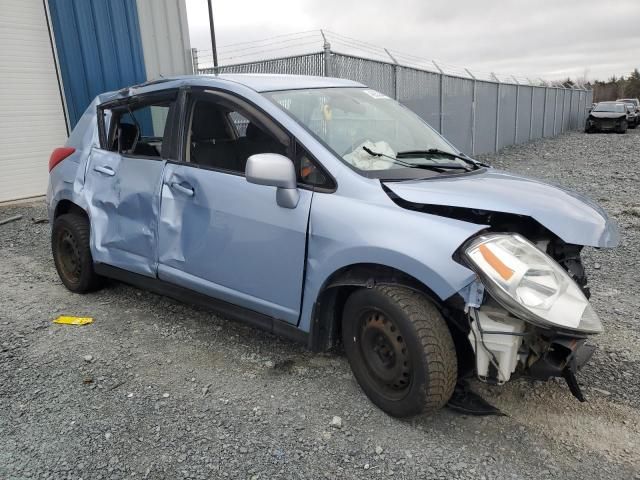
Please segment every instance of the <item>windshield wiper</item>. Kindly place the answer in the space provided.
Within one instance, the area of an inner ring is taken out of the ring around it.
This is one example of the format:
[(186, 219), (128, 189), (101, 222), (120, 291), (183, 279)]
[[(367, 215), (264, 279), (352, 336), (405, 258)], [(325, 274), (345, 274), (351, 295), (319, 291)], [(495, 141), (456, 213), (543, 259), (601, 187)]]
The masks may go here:
[(477, 168), (481, 167), (479, 166), (489, 167), (489, 165), (475, 160), (462, 154), (457, 154), (453, 152), (450, 152), (435, 148), (429, 148), (431, 149), (419, 150), (410, 150), (398, 152), (397, 155), (398, 158), (405, 158), (422, 155), (439, 155), (446, 156), (452, 158), (457, 158)]
[(464, 165), (454, 164), (416, 164), (402, 161), (400, 158), (391, 156), (380, 152), (376, 152), (372, 150), (365, 146), (362, 146), (362, 149), (368, 154), (375, 157), (383, 157), (387, 158), (391, 160), (396, 164), (410, 168), (415, 168), (432, 170), (443, 171), (449, 169), (454, 169), (461, 170), (470, 171), (470, 169)]

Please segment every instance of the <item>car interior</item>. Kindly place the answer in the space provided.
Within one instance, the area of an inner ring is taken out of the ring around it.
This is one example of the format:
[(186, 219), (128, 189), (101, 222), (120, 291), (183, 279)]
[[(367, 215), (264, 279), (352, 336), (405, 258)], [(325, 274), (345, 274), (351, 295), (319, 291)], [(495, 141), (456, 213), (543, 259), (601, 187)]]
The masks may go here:
[(149, 157), (161, 157), (163, 141), (164, 131), (168, 124), (167, 119), (170, 109), (170, 103), (143, 106), (134, 110), (128, 107), (123, 107), (112, 110), (113, 134), (109, 150), (130, 155)]
[(246, 119), (240, 114), (215, 103), (203, 101), (196, 101), (192, 110), (188, 142), (189, 148), (187, 153), (189, 162), (209, 167), (243, 173), (249, 156), (259, 153), (278, 153), (286, 156), (286, 147), (260, 126)]
[[(185, 154), (186, 162), (206, 167), (244, 174), (248, 157), (260, 153), (276, 153), (288, 156), (289, 149), (262, 125), (258, 122), (250, 120), (230, 104), (221, 104), (208, 100), (194, 99), (191, 105), (188, 123)], [(109, 150), (128, 155), (141, 156), (160, 159), (163, 155), (163, 138), (168, 122), (170, 103), (144, 106), (134, 110), (124, 107), (112, 110), (112, 131)], [(332, 188), (332, 181), (309, 158), (303, 148), (297, 148), (294, 162), (300, 182), (327, 188)]]

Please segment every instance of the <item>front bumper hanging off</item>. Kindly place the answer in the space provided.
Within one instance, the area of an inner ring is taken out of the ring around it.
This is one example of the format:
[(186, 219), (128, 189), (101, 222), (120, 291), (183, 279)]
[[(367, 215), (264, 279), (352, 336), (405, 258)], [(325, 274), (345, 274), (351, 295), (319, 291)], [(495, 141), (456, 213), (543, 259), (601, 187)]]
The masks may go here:
[(557, 337), (552, 340), (548, 349), (529, 366), (526, 373), (532, 378), (539, 380), (547, 380), (552, 377), (564, 377), (571, 392), (579, 401), (584, 402), (585, 400), (576, 378), (576, 372), (589, 361), (595, 351), (595, 346), (586, 344), (586, 340), (569, 337)]

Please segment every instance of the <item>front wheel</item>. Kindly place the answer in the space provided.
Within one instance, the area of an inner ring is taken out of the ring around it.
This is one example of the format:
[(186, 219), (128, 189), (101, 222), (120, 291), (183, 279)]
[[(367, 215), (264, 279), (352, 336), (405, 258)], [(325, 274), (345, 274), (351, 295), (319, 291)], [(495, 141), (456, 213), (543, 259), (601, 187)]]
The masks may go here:
[(345, 350), (355, 377), (363, 390), (375, 405), (392, 416), (403, 417), (432, 412), (444, 406), (452, 395), (457, 377), (457, 359), (454, 343), (445, 321), (432, 302), (420, 293), (402, 287), (379, 286), (374, 288), (356, 290), (348, 299), (345, 305), (342, 322), (342, 333)]
[(618, 131), (618, 133), (624, 134), (627, 131), (628, 125), (627, 121), (622, 121), (620, 124)]

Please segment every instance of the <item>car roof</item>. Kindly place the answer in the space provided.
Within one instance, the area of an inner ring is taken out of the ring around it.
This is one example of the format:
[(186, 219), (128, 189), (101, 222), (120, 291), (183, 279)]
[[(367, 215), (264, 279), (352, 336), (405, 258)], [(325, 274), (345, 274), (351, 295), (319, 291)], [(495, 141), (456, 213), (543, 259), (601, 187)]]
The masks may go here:
[[(269, 74), (220, 74), (216, 78), (230, 81), (242, 84), (259, 92), (279, 90), (285, 90), (315, 88), (348, 87), (364, 87), (365, 85), (351, 80), (329, 77), (297, 75)], [(196, 77), (203, 77), (201, 75)]]
[(164, 89), (167, 83), (178, 81), (182, 84), (198, 86), (218, 86), (222, 83), (230, 82), (240, 84), (259, 92), (287, 90), (317, 88), (348, 87), (366, 87), (362, 84), (351, 80), (330, 77), (299, 75), (271, 74), (213, 74), (209, 75), (192, 75), (168, 77), (164, 77), (127, 88), (132, 89), (143, 88), (147, 91)]

